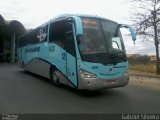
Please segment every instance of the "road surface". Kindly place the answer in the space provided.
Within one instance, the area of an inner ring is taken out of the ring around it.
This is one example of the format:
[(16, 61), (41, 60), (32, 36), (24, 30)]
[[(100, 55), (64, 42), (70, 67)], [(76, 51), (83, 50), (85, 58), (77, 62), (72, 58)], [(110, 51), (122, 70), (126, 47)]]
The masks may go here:
[(0, 113), (25, 113), (29, 114), (32, 113), (42, 114), (40, 113), (47, 114), (62, 114), (75, 113), (82, 114), (80, 113), (105, 114), (134, 113), (160, 113), (160, 79), (131, 76), (130, 81), (128, 86), (121, 88), (107, 89), (99, 91), (93, 92), (81, 91), (83, 92), (76, 91), (68, 87), (64, 86), (60, 87), (56, 87), (47, 79), (31, 74), (22, 72), (16, 65), (12, 64), (2, 63), (4, 64), (0, 64)]

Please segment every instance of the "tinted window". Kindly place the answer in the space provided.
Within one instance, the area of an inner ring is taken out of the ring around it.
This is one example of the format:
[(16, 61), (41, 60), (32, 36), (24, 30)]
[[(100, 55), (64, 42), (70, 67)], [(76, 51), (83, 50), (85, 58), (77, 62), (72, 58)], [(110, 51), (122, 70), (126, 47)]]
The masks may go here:
[(20, 37), (19, 36), (18, 43), (18, 47), (22, 47), (30, 44), (35, 44), (41, 42), (47, 41), (48, 29), (48, 25), (45, 26), (34, 29), (36, 30), (32, 30), (32, 31), (27, 33)]
[(50, 34), (49, 39), (50, 42), (54, 42), (62, 47), (64, 47), (65, 33), (65, 25), (63, 21), (57, 21), (59, 22), (55, 22), (51, 23), (49, 33)]
[(79, 47), (82, 54), (91, 54), (102, 53), (106, 53), (106, 51), (107, 53), (105, 40), (101, 26), (100, 20), (96, 19), (85, 18), (82, 20), (83, 24), (83, 29), (84, 35), (80, 40), (80, 42)]

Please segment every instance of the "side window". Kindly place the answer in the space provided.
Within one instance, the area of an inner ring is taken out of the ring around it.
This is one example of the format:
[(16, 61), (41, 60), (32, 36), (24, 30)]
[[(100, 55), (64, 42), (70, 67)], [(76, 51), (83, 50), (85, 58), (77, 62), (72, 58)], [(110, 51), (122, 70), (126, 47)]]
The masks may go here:
[(18, 47), (22, 47), (27, 45), (31, 45), (46, 41), (47, 41), (48, 29), (48, 25), (46, 25), (42, 27), (39, 27), (33, 30), (18, 38)]
[(71, 55), (75, 56), (75, 50), (74, 37), (73, 32), (72, 23), (66, 23), (65, 26), (65, 45), (66, 51), (70, 53)]
[(64, 21), (59, 21), (51, 23), (49, 33), (50, 37), (49, 35), (49, 42), (53, 42), (60, 46), (64, 48), (65, 33), (65, 30)]

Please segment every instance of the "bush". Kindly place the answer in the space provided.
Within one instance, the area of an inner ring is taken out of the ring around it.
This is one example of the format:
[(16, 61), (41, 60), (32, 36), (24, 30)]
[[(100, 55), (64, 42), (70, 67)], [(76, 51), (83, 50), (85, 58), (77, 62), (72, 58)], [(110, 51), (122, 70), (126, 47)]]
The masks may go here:
[(133, 64), (137, 63), (135, 64), (141, 63), (145, 63), (146, 65), (149, 61), (150, 63), (149, 57), (145, 55), (146, 56), (142, 56), (138, 55), (140, 56), (134, 56), (128, 57), (128, 59), (129, 63)]
[(130, 70), (134, 70), (138, 71), (143, 72), (156, 73), (156, 65), (153, 63), (131, 63), (133, 64), (129, 64), (129, 68)]
[(150, 57), (146, 55), (142, 55), (144, 56), (137, 54), (132, 54), (134, 55), (128, 56), (129, 65), (129, 69), (132, 70), (143, 72), (156, 73), (156, 66), (155, 61), (150, 61)]

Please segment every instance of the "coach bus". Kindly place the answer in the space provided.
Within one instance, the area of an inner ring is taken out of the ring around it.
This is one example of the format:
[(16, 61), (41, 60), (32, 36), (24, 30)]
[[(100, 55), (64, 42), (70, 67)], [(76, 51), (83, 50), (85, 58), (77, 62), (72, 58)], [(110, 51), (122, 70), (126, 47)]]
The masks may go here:
[(97, 89), (108, 88), (122, 87), (127, 85), (129, 80), (128, 69), (128, 63), (124, 44), (120, 28), (124, 27), (129, 29), (133, 41), (137, 40), (136, 39), (136, 35), (133, 29), (128, 25), (122, 24), (100, 17), (96, 16), (82, 15), (62, 15), (51, 20), (29, 32), (19, 37), (18, 42), (18, 46), (17, 50), (18, 60), (23, 70), (27, 71), (43, 76), (52, 80), (55, 85), (65, 84), (78, 89), (97, 90)]

